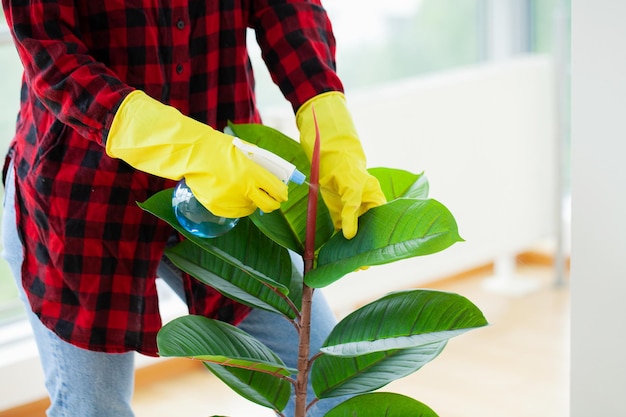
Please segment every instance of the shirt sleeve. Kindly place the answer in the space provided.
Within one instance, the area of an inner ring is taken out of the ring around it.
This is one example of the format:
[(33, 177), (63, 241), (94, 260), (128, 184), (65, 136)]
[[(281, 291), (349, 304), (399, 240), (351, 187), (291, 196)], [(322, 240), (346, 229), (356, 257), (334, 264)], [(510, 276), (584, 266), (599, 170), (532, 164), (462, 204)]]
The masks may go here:
[(113, 118), (115, 109), (132, 88), (125, 84), (107, 67), (90, 56), (87, 48), (80, 38), (73, 1), (63, 0), (52, 2), (44, 0), (34, 0), (26, 2), (17, 0), (3, 0), (3, 6), (8, 25), (11, 29), (16, 48), (24, 68), (24, 80), (42, 104), (59, 120), (75, 129), (84, 137), (102, 143)]
[(284, 1), (258, 0), (253, 2), (253, 10), (250, 16), (250, 26), (255, 30), (257, 41), (261, 48), (263, 58), (273, 79), (295, 111), (305, 102), (316, 95), (330, 91), (343, 91), (343, 86), (336, 72), (335, 53), (336, 44), (329, 19), (319, 0), (290, 0)]

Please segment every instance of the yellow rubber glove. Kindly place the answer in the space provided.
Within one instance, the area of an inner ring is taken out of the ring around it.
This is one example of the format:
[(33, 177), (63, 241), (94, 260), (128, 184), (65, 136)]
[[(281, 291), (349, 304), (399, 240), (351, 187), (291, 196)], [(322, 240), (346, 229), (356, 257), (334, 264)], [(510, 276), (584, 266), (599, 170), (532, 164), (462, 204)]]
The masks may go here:
[(316, 96), (305, 103), (296, 113), (296, 120), (300, 135), (300, 141), (307, 155), (311, 158), (316, 135), (312, 108), (314, 109), (320, 132), (320, 185), (322, 197), (327, 206), (336, 229), (342, 229), (345, 238), (350, 239), (356, 235), (358, 226), (358, 217), (371, 208), (384, 204), (386, 200), (377, 179), (367, 172), (365, 155), (346, 104), (344, 95), (339, 92), (329, 92)]
[(236, 218), (249, 215), (258, 208), (267, 213), (279, 208), (281, 202), (287, 200), (287, 186), (264, 168), (250, 160), (232, 144), (233, 137), (183, 115), (173, 107), (165, 105), (151, 98), (142, 91), (136, 90), (128, 95), (121, 104), (114, 118), (106, 144), (106, 151), (109, 156), (122, 159), (136, 169), (165, 178), (176, 180), (184, 178), (196, 197), (209, 211), (218, 216)]

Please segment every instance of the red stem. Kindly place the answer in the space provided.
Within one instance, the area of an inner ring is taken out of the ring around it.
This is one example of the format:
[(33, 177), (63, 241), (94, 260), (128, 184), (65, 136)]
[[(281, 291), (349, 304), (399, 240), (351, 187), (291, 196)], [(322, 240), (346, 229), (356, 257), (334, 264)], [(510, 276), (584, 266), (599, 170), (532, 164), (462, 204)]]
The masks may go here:
[(313, 268), (315, 245), (317, 208), (319, 189), (319, 170), (320, 148), (320, 134), (314, 109), (312, 106), (313, 117), (316, 134), (311, 161), (311, 167), (309, 183), (308, 205), (304, 257), (305, 266), (304, 274)]

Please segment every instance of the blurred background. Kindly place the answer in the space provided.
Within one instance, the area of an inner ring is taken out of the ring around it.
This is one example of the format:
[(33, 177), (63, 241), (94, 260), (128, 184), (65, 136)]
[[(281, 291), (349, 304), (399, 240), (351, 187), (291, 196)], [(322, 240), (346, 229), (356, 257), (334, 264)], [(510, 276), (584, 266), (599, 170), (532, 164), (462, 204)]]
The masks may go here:
[[(447, 205), (455, 215), (466, 242), (436, 255), (371, 270), (358, 275), (359, 286), (349, 279), (341, 281), (327, 291), (339, 309), (347, 292), (360, 301), (368, 299), (384, 290), (393, 290), (462, 272), (490, 262), (494, 263), (494, 278), (487, 283), (493, 290), (508, 294), (522, 294), (537, 288), (533, 280), (517, 279), (514, 269), (515, 256), (531, 247), (546, 249), (553, 258), (555, 286), (565, 285), (569, 240), (570, 135), (569, 128), (569, 1), (558, 0), (393, 0), (368, 4), (354, 0), (328, 0), (323, 2), (331, 17), (337, 40), (338, 71), (344, 82), (349, 105), (371, 166), (387, 166), (425, 173), (431, 184), (431, 196)], [(265, 122), (297, 139), (298, 135), (290, 108), (271, 81), (251, 37), (252, 58), (258, 82), (259, 102)], [(384, 289), (379, 284), (381, 274), (386, 277)]]
[[(330, 14), (337, 40), (338, 71), (344, 83), (349, 104), (368, 157), (369, 166), (387, 166), (425, 173), (430, 181), (431, 195), (450, 208), (466, 241), (436, 255), (360, 272), (329, 287), (326, 294), (339, 316), (369, 300), (390, 291), (417, 286), (436, 286), (447, 279), (480, 270), (482, 275), (463, 291), (484, 291), (475, 295), (489, 305), (480, 306), (489, 312), (509, 311), (503, 304), (534, 296), (541, 291), (559, 291), (559, 302), (540, 301), (548, 311), (557, 315), (558, 340), (549, 349), (552, 358), (567, 358), (567, 299), (569, 246), (569, 203), (570, 197), (569, 79), (570, 5), (568, 0), (388, 0), (376, 3), (359, 0), (327, 0), (322, 2)], [(0, 413), (44, 397), (36, 356), (8, 267), (0, 259)], [(3, 156), (12, 137), (19, 98), (21, 68), (3, 19), (0, 23), (0, 152)], [(251, 32), (250, 49), (257, 82), (258, 102), (265, 123), (298, 138), (292, 111), (268, 76)], [(566, 397), (567, 371), (562, 367), (548, 379), (547, 396), (554, 413), (546, 414), (520, 410), (494, 416), (567, 415)], [(542, 262), (543, 270), (519, 271), (520, 256), (531, 253)], [(179, 304), (164, 289), (163, 314), (169, 318), (183, 313)], [(491, 415), (458, 411), (458, 416)]]

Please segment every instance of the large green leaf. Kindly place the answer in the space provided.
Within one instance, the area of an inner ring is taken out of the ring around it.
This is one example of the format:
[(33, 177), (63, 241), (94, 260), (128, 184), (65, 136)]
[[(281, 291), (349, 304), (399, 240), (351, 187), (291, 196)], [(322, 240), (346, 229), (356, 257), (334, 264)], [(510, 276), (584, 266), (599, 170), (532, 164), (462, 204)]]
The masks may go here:
[(406, 349), (394, 349), (386, 351), (372, 353), (355, 357), (337, 357), (323, 354), (316, 359), (311, 370), (311, 378), (314, 389), (318, 398), (323, 398), (368, 392), (378, 389), (395, 380), (408, 375), (416, 371), (439, 355), (445, 346), (447, 342), (443, 341), (437, 343)]
[[(252, 221), (268, 236), (280, 244), (300, 254), (304, 252), (304, 243), (306, 236), (306, 217), (308, 201), (308, 186), (289, 183), (289, 199), (281, 205), (280, 209), (266, 214), (256, 213), (251, 216)], [(300, 144), (282, 133), (270, 127), (258, 124), (229, 124), (232, 133), (240, 138), (270, 151), (295, 165), (308, 179), (310, 175), (310, 163)], [(320, 197), (318, 203), (316, 229), (316, 249), (327, 241), (334, 232), (332, 221), (327, 208)]]
[(371, 209), (360, 217), (358, 233), (352, 240), (346, 240), (341, 233), (335, 234), (319, 251), (316, 268), (305, 275), (305, 284), (315, 288), (320, 288), (329, 285), (347, 274), (365, 266), (379, 265), (413, 257), (435, 253), (444, 249), (461, 240), (455, 219), (445, 206), (433, 199), (419, 200), (401, 198)]
[(236, 327), (226, 323), (200, 316), (189, 315), (178, 318), (166, 324), (158, 333), (157, 341), (160, 357), (187, 357), (204, 361), (207, 367), (239, 394), (258, 404), (275, 409), (282, 410), (288, 401), (292, 385), (286, 378), (297, 371), (287, 367), (275, 353), (256, 339)]
[(182, 234), (186, 239), (225, 262), (247, 273), (250, 277), (263, 282), (286, 295), (289, 291), (289, 286), (281, 283), (290, 281), (291, 275), (291, 268), (282, 268), (279, 274), (274, 274), (268, 275), (268, 268), (273, 262), (282, 265), (287, 265), (290, 260), (289, 254), (286, 249), (277, 244), (258, 230), (247, 218), (242, 218), (234, 229), (222, 236), (210, 239), (198, 237), (190, 233), (179, 224), (174, 214), (171, 203), (172, 190), (168, 189), (156, 193), (143, 203), (139, 203), (140, 207), (167, 222)]
[(418, 401), (400, 394), (380, 392), (356, 396), (338, 405), (326, 413), (324, 417), (428, 417), (439, 417), (436, 413), (426, 405)]
[(263, 371), (278, 376), (288, 376), (298, 371), (289, 369), (278, 356), (262, 343), (239, 328), (224, 322), (196, 315), (187, 315), (175, 319), (167, 323), (162, 327), (157, 336), (157, 343), (160, 357), (187, 357), (226, 366), (234, 366), (251, 370)]
[(404, 170), (389, 168), (382, 168), (370, 168), (368, 172), (377, 178), (385, 195), (387, 201), (391, 201), (400, 197), (418, 199), (425, 199), (428, 197), (429, 185), (427, 178), (423, 173), (419, 174), (414, 174)]
[[(193, 276), (200, 281), (212, 287), (227, 297), (246, 305), (281, 314), (290, 319), (294, 319), (296, 315), (294, 308), (299, 306), (301, 302), (301, 291), (290, 292), (289, 296), (296, 295), (297, 299), (291, 304), (286, 300), (286, 296), (274, 290), (262, 281), (251, 279), (248, 273), (225, 262), (194, 244), (188, 241), (182, 241), (176, 246), (166, 249), (165, 253), (168, 257), (177, 267)], [(291, 269), (291, 264), (284, 259), (266, 259), (267, 263), (264, 273), (270, 276), (285, 277), (284, 269)], [(251, 257), (255, 255), (256, 251), (247, 252)], [(284, 285), (290, 285), (289, 281), (284, 283)], [(301, 278), (297, 280), (301, 285)]]
[(277, 378), (271, 375), (239, 368), (227, 367), (205, 362), (204, 365), (214, 374), (234, 391), (241, 396), (259, 405), (279, 411), (283, 410), (287, 404), (291, 394), (292, 384), (285, 379)]
[(465, 297), (453, 293), (431, 290), (418, 289), (391, 293), (362, 307), (348, 315), (335, 326), (320, 351), (330, 355), (350, 357), (393, 349), (403, 349), (427, 345), (444, 341), (473, 329), (485, 326), (488, 324), (480, 309)]

